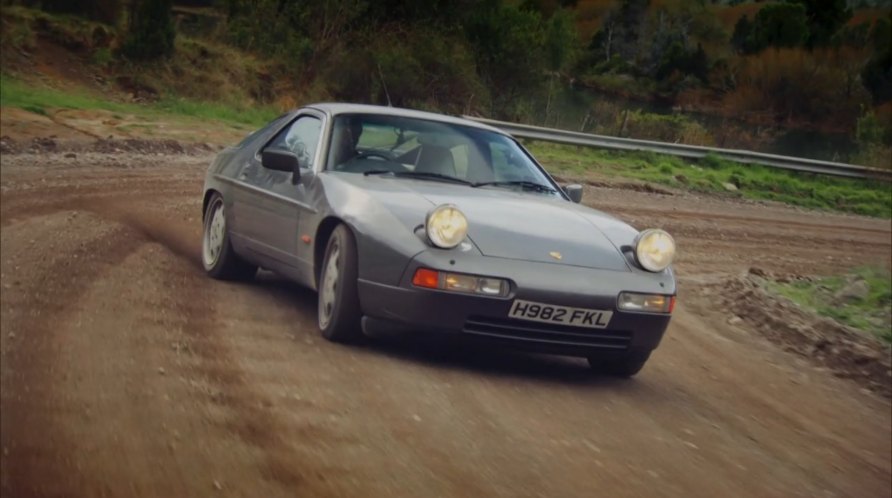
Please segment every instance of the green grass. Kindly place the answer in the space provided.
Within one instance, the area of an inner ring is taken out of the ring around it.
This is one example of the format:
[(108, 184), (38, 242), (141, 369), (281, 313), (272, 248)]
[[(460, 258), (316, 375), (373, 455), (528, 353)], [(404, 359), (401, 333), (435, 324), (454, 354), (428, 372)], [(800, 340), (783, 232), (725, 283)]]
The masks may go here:
[[(804, 207), (842, 211), (885, 218), (892, 218), (892, 186), (887, 183), (794, 173), (760, 166), (739, 164), (710, 156), (694, 163), (676, 157), (647, 153), (628, 153), (533, 142), (529, 147), (539, 160), (554, 173), (584, 176), (588, 173), (640, 180), (703, 192), (717, 192), (754, 199), (773, 200)], [(278, 113), (271, 107), (241, 107), (218, 103), (166, 97), (148, 105), (113, 101), (84, 90), (60, 90), (24, 82), (4, 73), (0, 82), (0, 106), (18, 107), (38, 114), (47, 115), (54, 109), (98, 109), (112, 112), (114, 116), (129, 114), (139, 121), (185, 117), (198, 121), (224, 123), (237, 130), (248, 130), (265, 124)], [(724, 187), (726, 183), (735, 185), (739, 191), (729, 193)]]
[(124, 113), (131, 114), (141, 117), (153, 117), (178, 116), (222, 122), (240, 129), (249, 129), (266, 123), (276, 116), (277, 112), (270, 107), (260, 107), (240, 108), (224, 104), (165, 97), (156, 102), (148, 104), (125, 103), (112, 101), (86, 91), (64, 91), (23, 82), (9, 75), (3, 75), (0, 85), (0, 106), (18, 107), (33, 112), (46, 115), (50, 109), (97, 109), (113, 112), (117, 115)]
[[(717, 192), (753, 199), (778, 201), (798, 206), (854, 213), (884, 218), (892, 218), (892, 183), (797, 173), (760, 166), (737, 163), (710, 156), (695, 162), (676, 157), (643, 152), (619, 152), (535, 142), (528, 145), (534, 155), (553, 173), (585, 176), (589, 173), (634, 179), (702, 192)], [(738, 191), (730, 192), (724, 187), (726, 183), (735, 185)]]
[(263, 125), (275, 118), (280, 113), (270, 107), (259, 107), (239, 108), (219, 103), (201, 102), (192, 100), (172, 98), (165, 98), (151, 105), (160, 112), (211, 120), (222, 121), (239, 125), (246, 125), (242, 128), (251, 128)]
[[(892, 344), (892, 276), (887, 270), (871, 267), (862, 267), (845, 276), (833, 276), (821, 278), (811, 281), (793, 281), (789, 283), (780, 283), (772, 282), (768, 284), (769, 290), (781, 295), (807, 309), (851, 327), (876, 335), (888, 344)], [(854, 281), (859, 279), (865, 281), (869, 289), (866, 298), (842, 302), (834, 296), (837, 292)]]

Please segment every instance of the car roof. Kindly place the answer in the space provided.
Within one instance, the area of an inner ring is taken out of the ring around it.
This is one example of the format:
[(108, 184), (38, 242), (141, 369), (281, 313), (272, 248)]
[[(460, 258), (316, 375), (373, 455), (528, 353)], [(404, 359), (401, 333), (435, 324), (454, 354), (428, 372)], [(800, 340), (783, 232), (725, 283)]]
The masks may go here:
[(344, 103), (332, 103), (317, 103), (304, 106), (304, 108), (312, 108), (333, 116), (341, 114), (374, 114), (403, 117), (442, 122), (487, 130), (508, 136), (506, 132), (497, 128), (463, 118), (436, 113), (416, 110), (392, 107), (362, 104)]

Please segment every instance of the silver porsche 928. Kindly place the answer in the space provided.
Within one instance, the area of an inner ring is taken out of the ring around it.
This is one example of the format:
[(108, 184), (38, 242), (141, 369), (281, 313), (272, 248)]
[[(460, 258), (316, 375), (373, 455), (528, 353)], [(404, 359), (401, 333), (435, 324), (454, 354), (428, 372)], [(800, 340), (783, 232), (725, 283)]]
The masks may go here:
[(220, 153), (208, 170), (204, 186), (202, 262), (209, 276), (221, 279), (251, 279), (260, 266), (318, 291), (318, 325), (325, 338), (345, 343), (381, 331), (452, 334), (540, 352), (586, 357), (595, 370), (621, 376), (632, 376), (642, 368), (666, 331), (675, 302), (676, 282), (670, 265), (676, 252), (672, 237), (661, 229), (638, 230), (605, 213), (580, 205), (582, 186), (560, 186), (515, 139), (497, 129), (463, 119), (419, 111), (352, 104), (316, 104), (287, 113)]

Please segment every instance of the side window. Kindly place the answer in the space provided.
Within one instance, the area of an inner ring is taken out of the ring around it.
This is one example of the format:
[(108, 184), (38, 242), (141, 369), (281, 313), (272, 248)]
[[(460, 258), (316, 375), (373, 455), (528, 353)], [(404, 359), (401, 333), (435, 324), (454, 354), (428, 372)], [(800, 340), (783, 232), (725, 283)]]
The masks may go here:
[(301, 116), (290, 125), (281, 131), (272, 141), (268, 147), (284, 149), (293, 152), (298, 158), (302, 167), (312, 168), (318, 144), (321, 131), (321, 122), (318, 118), (311, 116)]

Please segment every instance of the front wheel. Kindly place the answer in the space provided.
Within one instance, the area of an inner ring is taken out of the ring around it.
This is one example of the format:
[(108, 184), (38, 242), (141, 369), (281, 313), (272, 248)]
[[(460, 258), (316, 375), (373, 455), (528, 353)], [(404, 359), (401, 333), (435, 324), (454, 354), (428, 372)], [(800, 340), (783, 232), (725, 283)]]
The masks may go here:
[(257, 271), (257, 267), (242, 260), (234, 251), (230, 242), (226, 220), (226, 214), (223, 199), (220, 195), (215, 193), (211, 198), (204, 216), (204, 225), (202, 243), (202, 261), (204, 269), (213, 278), (224, 280), (247, 280), (253, 278)]
[(357, 251), (353, 233), (344, 225), (339, 225), (331, 234), (327, 246), (318, 285), (318, 325), (323, 336), (330, 341), (346, 343), (358, 341), (362, 336), (360, 321), (361, 315), (357, 287)]
[(648, 360), (652, 351), (645, 351), (643, 352), (631, 352), (617, 358), (588, 357), (588, 362), (592, 370), (596, 372), (619, 377), (629, 378), (639, 373)]

